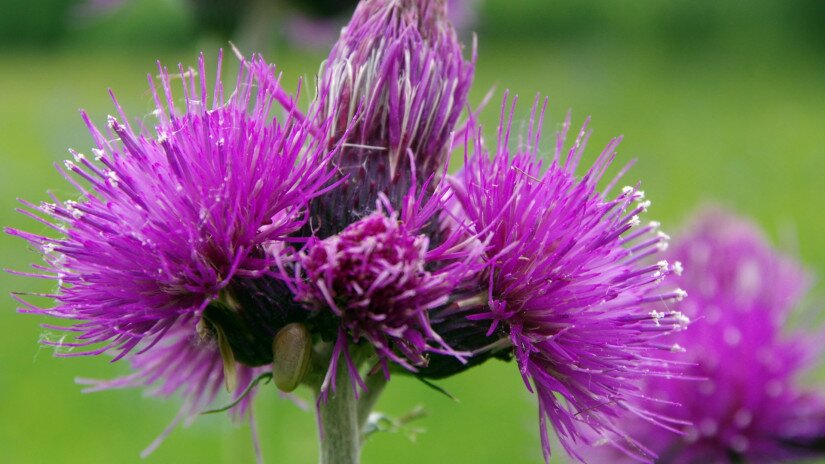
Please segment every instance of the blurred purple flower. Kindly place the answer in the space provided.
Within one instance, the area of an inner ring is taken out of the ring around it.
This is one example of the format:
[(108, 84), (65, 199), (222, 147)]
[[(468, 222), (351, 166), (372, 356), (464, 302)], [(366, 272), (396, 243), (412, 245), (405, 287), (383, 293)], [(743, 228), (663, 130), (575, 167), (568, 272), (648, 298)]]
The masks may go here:
[[(183, 111), (179, 113), (172, 91), (172, 77), (159, 65), (163, 93), (158, 93), (149, 77), (158, 122), (153, 133), (134, 130), (116, 101), (120, 119), (109, 116), (109, 135), (104, 135), (82, 114), (94, 140), (93, 159), (72, 150), (74, 161), (66, 161), (62, 174), (79, 191), (79, 199), (65, 201), (52, 196), (53, 202), (18, 210), (56, 232), (58, 236), (46, 236), (9, 228), (6, 232), (26, 239), (43, 254), (46, 265), (35, 265), (35, 276), (58, 281), (53, 307), (41, 307), (18, 295), (24, 311), (76, 322), (69, 326), (49, 326), (73, 334), (74, 340), (47, 341), (61, 349), (59, 356), (116, 352), (115, 360), (131, 354), (136, 373), (123, 379), (98, 384), (98, 389), (117, 386), (156, 385), (155, 392), (165, 395), (177, 390), (187, 398), (181, 414), (191, 417), (214, 398), (221, 377), (235, 369), (235, 361), (252, 367), (272, 362), (271, 348), (262, 354), (243, 345), (251, 334), (262, 334), (268, 347), (276, 331), (296, 308), (286, 287), (271, 272), (286, 239), (305, 224), (308, 202), (327, 188), (331, 174), (326, 167), (330, 155), (310, 134), (315, 128), (288, 115), (282, 121), (272, 115), (275, 100), (289, 100), (273, 75), (274, 69), (259, 57), (251, 63), (242, 63), (235, 88), (226, 98), (219, 76), (209, 99), (204, 60), (201, 55), (197, 72), (181, 68), (179, 78), (183, 85)], [(227, 374), (227, 389), (238, 394), (250, 381), (252, 369), (240, 367), (240, 384)], [(223, 357), (224, 369), (215, 361)]]
[[(321, 72), (319, 97), (316, 103), (318, 114), (323, 120), (330, 118), (329, 143), (344, 142), (334, 161), (339, 177), (349, 176), (343, 184), (333, 192), (318, 199), (313, 209), (314, 230), (323, 238), (338, 232), (351, 223), (371, 212), (380, 193), (384, 193), (395, 208), (412, 187), (420, 190), (427, 181), (434, 188), (446, 168), (451, 137), (459, 117), (465, 107), (473, 73), (473, 63), (464, 60), (461, 46), (446, 16), (444, 3), (436, 0), (372, 0), (360, 3), (352, 19), (333, 48)], [(429, 182), (434, 175), (437, 181)], [(417, 178), (417, 185), (410, 185)]]
[[(670, 335), (664, 340), (676, 350), (685, 352), (682, 358), (692, 365), (685, 374), (700, 380), (647, 379), (644, 391), (645, 400), (656, 414), (683, 419), (692, 424), (678, 426), (678, 436), (643, 421), (627, 420), (628, 429), (635, 431), (644, 445), (658, 453), (660, 463), (766, 463), (789, 462), (823, 453), (822, 444), (825, 438), (825, 395), (798, 386), (799, 376), (809, 369), (822, 353), (812, 334), (796, 331), (785, 334), (789, 316), (809, 286), (809, 277), (796, 261), (775, 251), (756, 226), (721, 209), (708, 209), (696, 216), (668, 257), (685, 263), (685, 272), (677, 281), (692, 294), (681, 308), (696, 321), (691, 330)], [(595, 461), (621, 462), (622, 456), (613, 456), (609, 449), (592, 451)]]
[[(466, 165), (452, 180), (460, 211), (482, 236), (488, 236), (487, 259), (490, 267), (481, 278), (482, 292), (459, 301), (449, 310), (434, 317), (447, 332), (458, 314), (487, 328), (487, 345), (475, 351), (508, 349), (513, 351), (527, 388), (538, 395), (543, 451), (549, 460), (550, 448), (545, 418), (550, 421), (567, 452), (580, 459), (573, 444), (597, 434), (624, 448), (636, 447), (636, 441), (622, 432), (616, 417), (626, 408), (643, 417), (649, 414), (632, 406), (640, 377), (674, 374), (661, 360), (662, 345), (656, 341), (665, 332), (681, 329), (688, 321), (679, 311), (654, 312), (655, 303), (680, 301), (686, 294), (681, 290), (668, 290), (660, 284), (675, 271), (667, 262), (646, 264), (667, 245), (667, 236), (657, 230), (659, 224), (641, 225), (638, 217), (650, 204), (636, 187), (626, 187), (614, 198), (608, 194), (624, 170), (600, 192), (595, 188), (615, 156), (618, 139), (612, 140), (580, 180), (575, 174), (590, 133), (583, 127), (570, 150), (564, 147), (570, 123), (569, 117), (557, 137), (553, 158), (546, 170), (539, 160), (539, 139), (543, 108), (537, 122), (537, 100), (526, 135), (512, 153), (509, 146), (514, 100), (508, 120), (503, 106), (496, 149), (491, 160), (479, 132), (469, 144)], [(631, 451), (644, 459), (652, 457), (645, 449)]]

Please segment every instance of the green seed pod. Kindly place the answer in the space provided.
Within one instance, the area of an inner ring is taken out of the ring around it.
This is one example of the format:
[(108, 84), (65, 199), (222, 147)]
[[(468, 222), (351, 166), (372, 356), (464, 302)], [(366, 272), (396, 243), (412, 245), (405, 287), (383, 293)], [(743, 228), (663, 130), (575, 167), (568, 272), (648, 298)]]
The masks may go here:
[(312, 348), (311, 336), (305, 326), (299, 323), (292, 323), (283, 327), (276, 335), (273, 342), (273, 353), (274, 357), (273, 370), (273, 377), (276, 385), (281, 391), (291, 392), (299, 385), (306, 374), (310, 365), (310, 360)]

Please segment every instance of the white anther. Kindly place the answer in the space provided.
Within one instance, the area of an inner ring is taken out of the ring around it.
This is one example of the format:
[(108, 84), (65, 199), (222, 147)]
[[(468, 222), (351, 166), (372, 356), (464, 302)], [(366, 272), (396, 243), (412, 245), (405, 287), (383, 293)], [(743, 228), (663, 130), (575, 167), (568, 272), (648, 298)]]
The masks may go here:
[(652, 310), (649, 314), (657, 327), (660, 326), (660, 319), (661, 319), (665, 317), (665, 313), (663, 312), (658, 312), (654, 310)]
[(675, 261), (672, 266), (671, 269), (676, 276), (681, 276), (683, 272), (683, 267), (681, 262), (679, 261)]
[(114, 171), (109, 170), (106, 174), (106, 175), (111, 186), (116, 188), (117, 187), (120, 180), (115, 171)]
[(689, 317), (678, 311), (671, 311), (670, 314), (675, 320), (678, 326), (683, 327), (689, 325), (691, 321)]
[(44, 203), (46, 202), (42, 203), (41, 204), (39, 208), (42, 212), (49, 214), (53, 214), (55, 210), (56, 206), (55, 204), (51, 203)]
[(83, 212), (77, 208), (78, 203), (74, 201), (70, 200), (69, 200), (65, 202), (65, 203), (67, 211), (76, 219), (78, 219), (83, 216)]
[(638, 207), (642, 209), (643, 211), (647, 211), (647, 209), (651, 206), (651, 202), (650, 200), (647, 200), (639, 202)]
[(686, 349), (677, 343), (675, 343), (671, 346), (670, 351), (673, 352), (686, 352)]

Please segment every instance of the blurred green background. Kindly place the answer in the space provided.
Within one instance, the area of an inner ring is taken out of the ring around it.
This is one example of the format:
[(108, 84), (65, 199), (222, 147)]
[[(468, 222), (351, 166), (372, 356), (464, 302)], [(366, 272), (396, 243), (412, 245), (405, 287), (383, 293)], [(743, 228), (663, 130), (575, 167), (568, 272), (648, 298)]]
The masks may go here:
[[(592, 115), (591, 158), (612, 136), (624, 134), (619, 163), (639, 158), (625, 182), (640, 180), (654, 205), (648, 215), (672, 232), (699, 203), (717, 200), (755, 218), (778, 243), (800, 256), (817, 275), (825, 272), (825, 54), (825, 3), (813, 0), (791, 2), (686, 0), (591, 1), (485, 0), (476, 26), (480, 47), (473, 103), (494, 85), (498, 93), (482, 120), (493, 129), (502, 90), (509, 88), (522, 96), (520, 119), (524, 121), (535, 92), (550, 96), (549, 135), (571, 108), (575, 124)], [(105, 91), (110, 86), (131, 115), (142, 117), (152, 110), (145, 79), (159, 57), (166, 64), (193, 64), (200, 49), (211, 58), (228, 36), (207, 32), (183, 0), (136, 0), (94, 17), (79, 10), (70, 0), (0, 0), (0, 224), (37, 230), (39, 226), (12, 212), (19, 197), (39, 202), (49, 188), (61, 195), (73, 195), (51, 165), (66, 158), (68, 146), (87, 151), (91, 143), (76, 110), (84, 107), (101, 124), (113, 109)], [(138, 454), (174, 417), (178, 402), (144, 398), (137, 389), (83, 395), (73, 381), (75, 377), (109, 378), (127, 372), (128, 365), (99, 358), (55, 359), (51, 349), (39, 347), (41, 317), (18, 315), (11, 298), (0, 299), (0, 461), (8, 463), (139, 463)], [(455, 403), (408, 378), (394, 378), (377, 409), (399, 416), (421, 403), (432, 413), (413, 425), (427, 429), (412, 441), (403, 433), (372, 436), (364, 450), (364, 463), (472, 462), (477, 463), (541, 463), (535, 401), (523, 387), (515, 365), (492, 362), (441, 384), (461, 400)], [(233, 426), (224, 415), (213, 415), (175, 431), (145, 463), (254, 462), (248, 425)], [(317, 461), (315, 417), (278, 397), (272, 387), (260, 391), (255, 406), (264, 454), (269, 463), (304, 463)], [(291, 46), (272, 35), (262, 42), (267, 57), (278, 64), (290, 86), (301, 76), (313, 77), (325, 51)], [(0, 234), (1, 266), (21, 270), (38, 257), (20, 240)], [(0, 292), (49, 290), (49, 283), (0, 273)], [(821, 301), (824, 286), (817, 283), (811, 301)], [(235, 31), (243, 48), (248, 38)]]

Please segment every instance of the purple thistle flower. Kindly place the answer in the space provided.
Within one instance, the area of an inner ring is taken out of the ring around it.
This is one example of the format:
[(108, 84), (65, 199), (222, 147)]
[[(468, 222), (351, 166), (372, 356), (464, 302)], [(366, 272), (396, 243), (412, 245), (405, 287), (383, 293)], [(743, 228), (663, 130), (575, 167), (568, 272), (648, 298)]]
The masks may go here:
[[(646, 381), (644, 391), (654, 413), (685, 419), (689, 424), (678, 427), (679, 435), (663, 431), (637, 420), (628, 420), (628, 427), (636, 432), (643, 444), (659, 454), (661, 463), (764, 463), (787, 462), (823, 454), (822, 444), (825, 439), (825, 395), (797, 386), (799, 376), (809, 369), (822, 353), (812, 334), (799, 331), (785, 333), (788, 317), (804, 295), (810, 281), (809, 277), (796, 261), (775, 251), (756, 226), (721, 209), (708, 209), (696, 216), (668, 257), (684, 262), (686, 271), (677, 281), (692, 294), (681, 308), (696, 321), (691, 330), (670, 335), (666, 340), (676, 350), (685, 351), (683, 358), (691, 365), (685, 374), (700, 380), (684, 381), (651, 378)], [(596, 449), (593, 456), (621, 462), (608, 451)]]
[(619, 138), (612, 141), (580, 180), (575, 174), (590, 132), (583, 127), (570, 150), (563, 148), (570, 124), (569, 116), (557, 137), (553, 158), (545, 170), (537, 155), (544, 108), (536, 121), (537, 101), (526, 136), (512, 153), (508, 147), (515, 99), (508, 121), (503, 106), (496, 151), (490, 159), (479, 132), (471, 146), (464, 170), (451, 179), (462, 214), (489, 243), (486, 253), (489, 270), (480, 278), (481, 291), (455, 303), (445, 314), (432, 315), (438, 331), (448, 331), (461, 315), (487, 329), (486, 346), (477, 346), (475, 353), (511, 348), (528, 389), (538, 396), (542, 444), (546, 459), (551, 453), (545, 418), (551, 422), (565, 449), (580, 460), (574, 446), (578, 441), (591, 441), (593, 433), (649, 460), (650, 454), (622, 431), (615, 419), (624, 408), (647, 418), (647, 412), (632, 407), (639, 377), (672, 374), (658, 358), (662, 346), (655, 341), (665, 332), (681, 329), (688, 321), (679, 312), (655, 313), (653, 303), (680, 301), (685, 295), (681, 290), (662, 290), (661, 282), (675, 270), (665, 262), (645, 264), (667, 245), (667, 236), (657, 230), (658, 224), (640, 225), (638, 217), (650, 205), (636, 187), (625, 187), (617, 197), (608, 194), (624, 170), (600, 192), (595, 188), (614, 158)]
[(284, 239), (304, 224), (306, 203), (321, 192), (330, 175), (322, 166), (327, 153), (316, 145), (307, 151), (309, 127), (290, 119), (284, 124), (269, 119), (276, 92), (282, 92), (268, 76), (259, 76), (242, 68), (235, 89), (225, 104), (221, 81), (217, 80), (210, 109), (202, 57), (199, 66), (200, 84), (196, 85), (194, 73), (181, 70), (186, 108), (183, 115), (176, 115), (169, 74), (161, 68), (164, 99), (151, 86), (157, 107), (157, 137), (133, 132), (121, 110), (122, 123), (112, 116), (108, 119), (114, 140), (104, 135), (83, 115), (97, 145), (93, 150), (97, 163), (72, 150), (76, 161), (66, 161), (63, 175), (79, 190), (80, 199), (46, 203), (23, 212), (65, 235), (55, 238), (10, 229), (9, 233), (23, 237), (43, 252), (47, 265), (40, 276), (59, 280), (60, 288), (54, 308), (40, 308), (26, 302), (24, 311), (80, 320), (69, 331), (77, 333), (75, 343), (61, 345), (84, 347), (104, 343), (87, 354), (97, 354), (114, 348), (122, 357), (148, 336), (158, 338), (181, 317), (196, 317), (237, 277), (261, 277), (274, 262), (264, 251), (265, 244)]
[[(273, 117), (273, 103), (289, 100), (263, 58), (242, 64), (234, 90), (225, 98), (219, 63), (210, 103), (202, 55), (197, 72), (180, 68), (184, 109), (180, 114), (175, 106), (170, 74), (159, 65), (163, 93), (158, 93), (149, 77), (158, 122), (153, 133), (133, 130), (116, 100), (120, 120), (109, 116), (109, 135), (104, 135), (82, 114), (95, 142), (94, 160), (76, 151), (60, 172), (80, 193), (76, 200), (61, 200), (52, 196), (53, 202), (18, 210), (57, 232), (56, 238), (8, 228), (6, 232), (24, 238), (41, 252), (47, 265), (34, 265), (34, 276), (58, 281), (54, 307), (41, 307), (18, 296), (23, 311), (76, 321), (70, 326), (49, 326), (73, 334), (73, 341), (46, 342), (66, 350), (58, 355), (97, 354), (114, 351), (116, 360), (131, 353), (136, 374), (100, 385), (96, 388), (158, 384), (157, 393), (165, 395), (177, 390), (188, 397), (181, 413), (189, 417), (215, 397), (215, 387), (224, 373), (216, 361), (218, 352), (229, 375), (237, 362), (251, 367), (272, 363), (271, 338), (292, 316), (305, 314), (272, 271), (277, 260), (285, 259), (283, 242), (306, 223), (308, 201), (329, 189), (331, 174), (326, 168), (331, 154), (310, 135), (317, 127), (288, 113), (282, 120)], [(249, 383), (252, 369), (239, 367), (240, 388)], [(227, 375), (227, 388), (237, 394), (235, 376)]]
[(364, 339), (376, 352), (385, 375), (389, 377), (389, 361), (413, 372), (427, 363), (426, 353), (436, 353), (454, 357), (463, 363), (465, 354), (456, 352), (431, 328), (428, 312), (446, 304), (456, 286), (475, 275), (481, 268), (480, 255), (483, 247), (472, 237), (466, 239), (463, 230), (457, 229), (436, 247), (422, 231), (435, 219), (434, 215), (442, 204), (444, 191), (425, 203), (422, 195), (408, 195), (400, 212), (394, 211), (387, 198), (382, 196), (372, 214), (350, 225), (340, 233), (322, 240), (313, 238), (299, 258), (302, 274), (297, 292), (301, 301), (308, 305), (319, 319), (334, 317), (338, 326), (330, 366), (322, 386), (324, 398), (333, 380), (340, 356), (345, 357), (354, 388), (365, 386), (347, 348), (350, 338), (356, 345)]
[[(351, 223), (370, 213), (381, 192), (397, 207), (412, 186), (419, 190), (433, 174), (442, 175), (448, 159), (451, 135), (465, 106), (473, 74), (473, 63), (464, 60), (460, 44), (446, 16), (445, 2), (437, 0), (367, 0), (359, 4), (350, 23), (345, 28), (321, 71), (319, 95), (316, 104), (319, 117), (332, 120), (328, 131), (330, 144), (343, 143), (341, 150), (334, 159), (339, 179), (350, 176), (335, 192), (320, 198), (313, 210), (313, 228), (322, 238), (335, 234)], [(410, 185), (414, 177), (422, 184)]]

